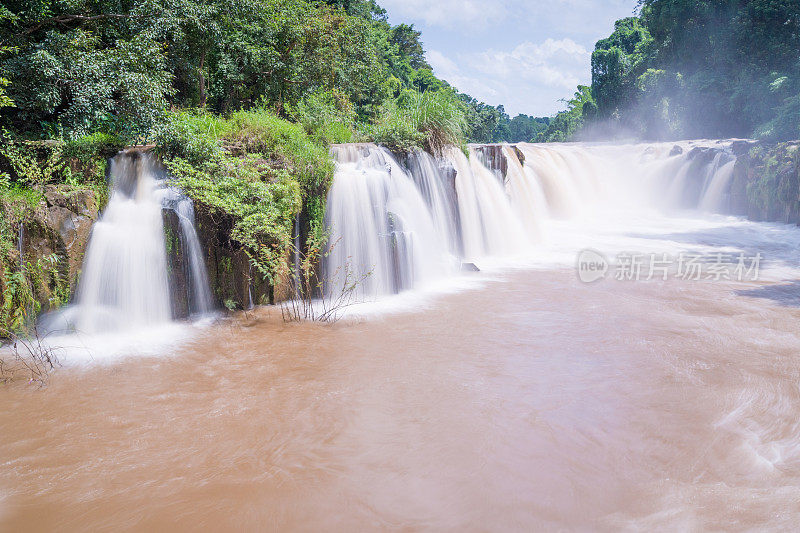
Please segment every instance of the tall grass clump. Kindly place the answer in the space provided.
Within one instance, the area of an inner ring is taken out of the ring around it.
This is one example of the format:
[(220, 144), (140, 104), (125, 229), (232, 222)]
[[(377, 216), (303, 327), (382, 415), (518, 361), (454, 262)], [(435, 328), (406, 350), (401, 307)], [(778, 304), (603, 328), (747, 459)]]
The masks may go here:
[(450, 89), (442, 89), (437, 91), (418, 92), (409, 90), (403, 91), (397, 99), (388, 102), (383, 105), (370, 130), (369, 136), (373, 141), (384, 145), (395, 151), (409, 151), (415, 148), (421, 148), (438, 156), (447, 146), (461, 146), (465, 144), (467, 125), (465, 106)]

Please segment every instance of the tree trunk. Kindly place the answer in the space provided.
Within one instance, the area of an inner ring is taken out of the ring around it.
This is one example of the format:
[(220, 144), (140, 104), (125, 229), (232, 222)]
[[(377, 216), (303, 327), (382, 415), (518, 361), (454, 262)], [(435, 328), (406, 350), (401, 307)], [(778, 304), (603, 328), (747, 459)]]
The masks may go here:
[(204, 75), (204, 64), (207, 50), (203, 49), (200, 59), (199, 72), (199, 107), (205, 107), (207, 98), (206, 93), (206, 81)]

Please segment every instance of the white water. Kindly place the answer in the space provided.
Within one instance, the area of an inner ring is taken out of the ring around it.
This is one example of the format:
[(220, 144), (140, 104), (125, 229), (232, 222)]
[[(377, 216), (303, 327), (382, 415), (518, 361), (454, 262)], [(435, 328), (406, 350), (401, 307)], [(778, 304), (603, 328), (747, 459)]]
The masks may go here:
[(412, 178), (387, 151), (372, 145), (352, 145), (333, 149), (337, 164), (336, 177), (328, 196), (326, 212), (326, 224), (329, 229), (332, 249), (323, 266), (325, 279), (330, 290), (338, 292), (356, 282), (356, 292), (362, 299), (418, 287), (453, 270), (453, 261), (449, 253), (443, 222), (439, 220), (439, 230), (429, 207)]
[(700, 208), (705, 211), (710, 212), (723, 212), (726, 207), (726, 202), (734, 172), (735, 160), (731, 160), (720, 167), (713, 172), (700, 202)]
[(113, 158), (111, 170), (113, 191), (107, 207), (101, 218), (94, 226), (85, 257), (76, 300), (76, 315), (75, 328), (80, 331), (89, 332), (140, 327), (168, 322), (171, 318), (170, 294), (167, 273), (167, 261), (160, 199), (157, 193), (158, 184), (151, 161), (143, 156), (123, 156)]
[[(438, 161), (428, 155), (411, 157), (408, 172), (384, 149), (366, 145), (337, 147), (336, 156), (339, 161), (326, 212), (338, 248), (325, 262), (326, 273), (352, 268), (359, 273), (370, 273), (361, 292), (371, 297), (425, 287), (453, 276), (458, 262), (447, 259), (454, 253), (461, 262), (474, 262), (483, 270), (514, 265), (573, 265), (578, 250), (595, 247), (610, 255), (626, 251), (674, 254), (685, 252), (709, 253), (766, 252), (767, 265), (777, 272), (789, 273), (799, 263), (790, 243), (800, 243), (800, 230), (794, 227), (756, 223), (724, 215), (729, 206), (735, 159), (726, 143), (697, 141), (649, 145), (564, 144), (497, 146), (507, 162), (506, 176), (485, 166), (473, 146), (468, 157), (454, 147)], [(450, 165), (456, 172), (454, 183), (440, 170)]]
[(185, 249), (190, 307), (192, 314), (203, 314), (211, 310), (212, 304), (202, 252), (194, 227), (194, 215), (191, 202), (176, 190), (166, 187), (154, 160), (146, 153), (132, 151), (121, 153), (111, 160), (112, 191), (107, 207), (93, 228), (85, 256), (74, 304), (42, 320), (43, 330), (57, 334), (71, 331), (90, 334), (141, 330), (169, 324), (173, 318), (163, 213), (163, 209), (174, 209), (178, 217), (181, 234), (181, 244)]
[(195, 220), (194, 207), (192, 201), (175, 188), (167, 188), (161, 206), (167, 206), (175, 212), (179, 222), (181, 242), (187, 257), (187, 267), (190, 286), (188, 288), (189, 312), (193, 315), (203, 315), (213, 311), (213, 304), (207, 272), (201, 247), (195, 227)]
[(457, 227), (457, 201), (454, 187), (449, 183), (432, 156), (421, 150), (417, 150), (408, 156), (408, 166), (411, 176), (429, 207), (435, 226), (435, 231), (443, 240), (449, 252), (455, 254), (460, 250), (459, 234)]
[(460, 150), (452, 149), (448, 154), (457, 170), (456, 187), (463, 228), (465, 259), (472, 261), (488, 255), (513, 255), (530, 246), (533, 237), (526, 234), (521, 219), (515, 215), (505, 188), (494, 173), (484, 166), (472, 147), (468, 161)]
[(543, 222), (549, 215), (549, 209), (544, 192), (535, 172), (531, 166), (521, 164), (513, 148), (505, 144), (502, 149), (508, 163), (507, 178), (507, 190), (514, 211), (517, 217), (522, 223), (527, 234), (537, 241), (541, 240)]

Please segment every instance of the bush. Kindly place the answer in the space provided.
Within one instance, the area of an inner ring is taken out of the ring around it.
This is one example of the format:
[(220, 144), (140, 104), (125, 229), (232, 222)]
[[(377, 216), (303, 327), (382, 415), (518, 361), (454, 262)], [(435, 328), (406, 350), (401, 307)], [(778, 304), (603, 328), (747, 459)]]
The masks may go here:
[(249, 154), (240, 158), (221, 155), (206, 161), (200, 165), (194, 165), (182, 158), (176, 158), (167, 162), (167, 168), (175, 178), (176, 184), (202, 208), (229, 221), (232, 227), (230, 238), (241, 244), (251, 263), (264, 278), (275, 284), (285, 263), (284, 259), (292, 243), (292, 227), (294, 216), (301, 210), (302, 200), (299, 183), (284, 170), (274, 169), (256, 154)]
[(106, 159), (113, 156), (125, 147), (125, 142), (117, 136), (98, 132), (71, 140), (66, 142), (63, 151), (64, 158), (72, 158), (76, 159), (82, 163), (89, 163), (94, 159), (99, 158)]
[[(227, 220), (232, 229), (230, 237), (241, 245), (253, 265), (263, 277), (273, 284), (277, 282), (286, 263), (285, 258), (291, 248), (294, 217), (301, 212), (304, 199), (324, 197), (333, 177), (334, 165), (326, 148), (312, 141), (301, 125), (288, 122), (263, 109), (235, 112), (228, 120), (208, 114), (177, 113), (158, 136), (158, 150), (177, 185), (202, 208)], [(322, 209), (309, 209), (315, 223), (320, 224), (323, 216)]]
[(356, 121), (356, 113), (352, 104), (347, 96), (335, 91), (318, 91), (304, 97), (293, 111), (294, 117), (298, 120), (312, 140), (321, 145), (326, 146), (332, 144), (352, 142), (354, 135), (354, 125)]
[(773, 142), (782, 139), (795, 139), (800, 138), (800, 93), (785, 100), (777, 109), (776, 118), (757, 127), (754, 136), (759, 139)]
[(229, 151), (262, 154), (273, 166), (285, 169), (296, 178), (307, 194), (318, 193), (326, 194), (333, 177), (334, 166), (327, 149), (315, 143), (310, 139), (301, 125), (289, 122), (264, 109), (257, 109), (249, 111), (239, 111), (230, 117), (231, 130), (223, 137)]
[(221, 155), (222, 151), (221, 137), (230, 130), (230, 124), (226, 119), (206, 112), (184, 111), (176, 113), (172, 113), (165, 124), (155, 134), (156, 151), (163, 159), (182, 158), (193, 164), (197, 165)]
[(419, 92), (409, 90), (402, 92), (398, 98), (383, 105), (379, 114), (369, 132), (371, 140), (385, 145), (394, 151), (408, 151), (414, 148), (422, 148), (433, 154), (440, 154), (447, 146), (462, 146), (465, 142), (465, 135), (467, 127), (465, 106), (450, 89), (443, 89), (436, 91)]

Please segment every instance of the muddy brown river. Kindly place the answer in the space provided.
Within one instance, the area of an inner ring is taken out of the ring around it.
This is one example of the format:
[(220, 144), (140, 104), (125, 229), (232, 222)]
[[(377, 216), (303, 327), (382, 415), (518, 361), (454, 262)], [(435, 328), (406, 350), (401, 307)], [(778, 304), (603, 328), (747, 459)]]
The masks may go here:
[(670, 281), (580, 283), (571, 269), (511, 271), (476, 289), (436, 297), (416, 310), (345, 320), (334, 325), (284, 324), (276, 310), (265, 309), (218, 322), (192, 340), (157, 357), (130, 357), (112, 362), (59, 369), (44, 390), (17, 383), (0, 389), (0, 531), (249, 530), (272, 531), (484, 531), (664, 529), (793, 529), (800, 518), (800, 393), (800, 310), (770, 297), (776, 289), (751, 283)]

